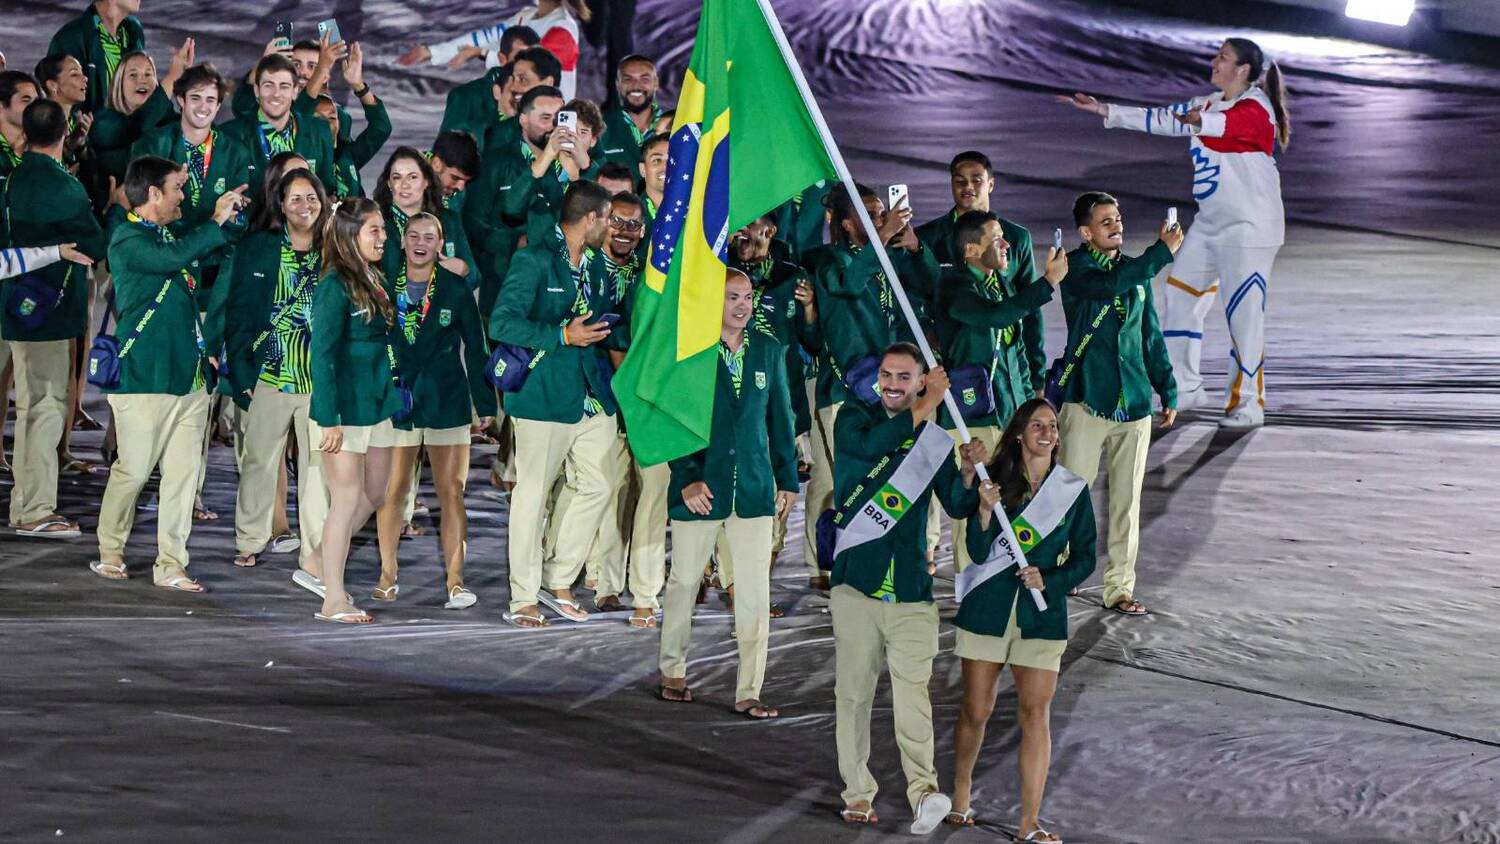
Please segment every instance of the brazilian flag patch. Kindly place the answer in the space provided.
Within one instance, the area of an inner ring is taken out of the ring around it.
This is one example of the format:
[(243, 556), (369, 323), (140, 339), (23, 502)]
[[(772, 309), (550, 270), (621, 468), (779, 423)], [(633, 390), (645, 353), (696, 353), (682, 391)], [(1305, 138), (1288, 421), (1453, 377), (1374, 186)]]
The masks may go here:
[(874, 501), (877, 507), (894, 519), (899, 519), (904, 512), (910, 507), (911, 502), (897, 490), (887, 485), (875, 494)]
[(1012, 523), (1013, 530), (1023, 553), (1029, 553), (1039, 542), (1038, 534), (1035, 528), (1022, 517), (1017, 517)]

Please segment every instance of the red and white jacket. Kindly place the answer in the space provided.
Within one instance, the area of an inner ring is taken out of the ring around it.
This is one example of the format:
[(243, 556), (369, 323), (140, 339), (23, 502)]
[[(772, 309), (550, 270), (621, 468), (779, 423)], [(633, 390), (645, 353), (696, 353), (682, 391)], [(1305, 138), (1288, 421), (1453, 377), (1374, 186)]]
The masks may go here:
[[(1194, 231), (1220, 245), (1238, 247), (1266, 247), (1283, 245), (1285, 225), (1279, 175), (1273, 155), (1276, 131), (1273, 107), (1263, 89), (1254, 85), (1238, 97), (1226, 102), (1221, 91), (1169, 106), (1142, 108), (1109, 104), (1105, 127), (1122, 128), (1163, 136), (1188, 137), (1194, 169), (1193, 193), (1199, 209), (1192, 223)], [(1201, 107), (1201, 126), (1195, 127), (1179, 122), (1174, 116)]]
[(498, 67), (498, 47), (505, 28), (523, 24), (535, 30), (541, 39), (540, 45), (557, 57), (562, 67), (562, 76), (558, 86), (566, 100), (575, 97), (580, 49), (578, 24), (566, 7), (560, 5), (546, 16), (539, 16), (535, 6), (521, 10), (498, 24), (476, 30), (446, 41), (429, 45), (432, 65), (446, 65), (464, 47), (473, 46), (487, 50), (486, 67)]

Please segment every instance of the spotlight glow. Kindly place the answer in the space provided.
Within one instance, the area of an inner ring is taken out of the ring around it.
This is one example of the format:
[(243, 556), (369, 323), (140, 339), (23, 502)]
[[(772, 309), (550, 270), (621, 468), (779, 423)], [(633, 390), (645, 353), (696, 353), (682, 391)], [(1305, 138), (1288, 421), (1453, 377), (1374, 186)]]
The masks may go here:
[(1394, 26), (1406, 26), (1413, 12), (1415, 4), (1414, 0), (1348, 0), (1345, 16)]

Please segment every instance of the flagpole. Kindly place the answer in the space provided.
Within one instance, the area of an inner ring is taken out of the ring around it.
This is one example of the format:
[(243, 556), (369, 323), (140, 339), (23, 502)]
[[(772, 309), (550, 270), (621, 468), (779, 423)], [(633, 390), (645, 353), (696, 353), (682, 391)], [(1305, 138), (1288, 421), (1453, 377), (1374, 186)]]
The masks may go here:
[[(839, 178), (846, 191), (880, 265), (891, 285), (892, 291), (929, 368), (936, 366), (937, 362), (883, 243), (858, 191), (855, 182), (824, 118), (769, 0), (756, 0), (789, 69)], [(966, 444), (973, 439), (950, 389), (944, 393), (944, 403), (962, 441)], [(1029, 589), (1037, 610), (1046, 610), (1047, 603), (1040, 589)], [(1009, 520), (998, 502), (993, 511), (995, 517), (1001, 520), (1002, 532), (1009, 533)], [(976, 473), (981, 481), (990, 481), (984, 464), (975, 464)]]

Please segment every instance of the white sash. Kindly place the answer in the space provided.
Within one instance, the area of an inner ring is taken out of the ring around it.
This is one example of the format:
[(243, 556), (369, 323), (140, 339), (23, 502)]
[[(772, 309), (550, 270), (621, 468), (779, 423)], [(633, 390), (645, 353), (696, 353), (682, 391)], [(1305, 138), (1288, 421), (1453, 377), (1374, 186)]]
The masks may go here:
[(923, 426), (914, 444), (885, 484), (856, 512), (849, 515), (849, 522), (839, 529), (834, 556), (848, 549), (879, 539), (894, 529), (897, 521), (908, 514), (914, 502), (928, 487), (945, 461), (953, 461), (954, 443), (948, 433), (937, 425), (929, 423)]
[(1058, 527), (1080, 494), (1087, 490), (1085, 480), (1058, 464), (1054, 467), (1034, 497), (1014, 521), (1001, 519), (1002, 531), (993, 544), (988, 557), (983, 563), (971, 564), (957, 575), (955, 582), (955, 598), (959, 602), (982, 583), (1014, 565), (1019, 569), (1028, 565), (1025, 554)]

